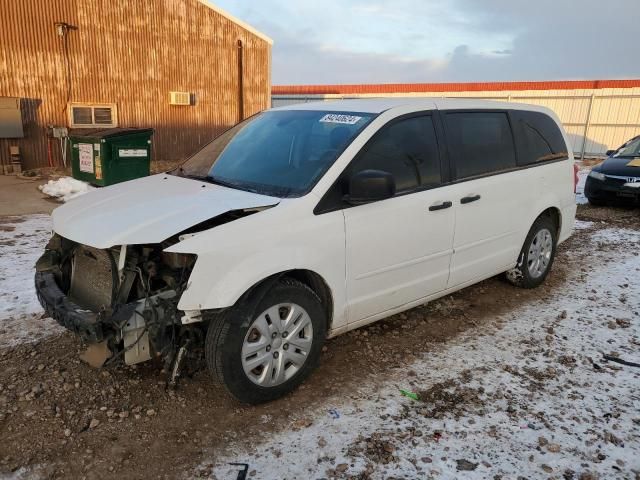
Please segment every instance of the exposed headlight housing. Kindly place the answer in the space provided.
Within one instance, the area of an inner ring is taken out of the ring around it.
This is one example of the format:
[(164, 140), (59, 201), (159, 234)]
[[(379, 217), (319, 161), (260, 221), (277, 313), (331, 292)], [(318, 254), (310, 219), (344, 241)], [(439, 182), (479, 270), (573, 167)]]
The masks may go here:
[(589, 177), (602, 181), (606, 180), (606, 175), (600, 172), (594, 171), (593, 170), (589, 173)]

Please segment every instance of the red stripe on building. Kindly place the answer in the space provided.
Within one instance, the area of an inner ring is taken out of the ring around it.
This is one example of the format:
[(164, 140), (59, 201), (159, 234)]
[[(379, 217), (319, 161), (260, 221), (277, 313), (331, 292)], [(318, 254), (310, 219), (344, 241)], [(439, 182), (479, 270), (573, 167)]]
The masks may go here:
[(428, 83), (406, 84), (354, 84), (332, 85), (278, 85), (272, 86), (272, 94), (276, 95), (297, 94), (377, 94), (433, 92), (494, 91), (541, 90), (563, 90), (586, 89), (619, 88), (627, 88), (640, 87), (640, 79), (631, 79), (627, 80), (588, 80), (566, 81), (537, 81), (515, 82), (484, 82), (462, 83)]

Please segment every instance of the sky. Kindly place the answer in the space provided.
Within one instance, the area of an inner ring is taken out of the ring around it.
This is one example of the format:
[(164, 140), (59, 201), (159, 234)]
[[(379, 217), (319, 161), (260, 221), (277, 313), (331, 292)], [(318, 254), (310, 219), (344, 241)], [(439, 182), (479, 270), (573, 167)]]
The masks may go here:
[(211, 0), (216, 5), (249, 24), (273, 39), (272, 84), (382, 83), (445, 82), (640, 78), (640, 54), (638, 38), (640, 23), (640, 0), (321, 0)]

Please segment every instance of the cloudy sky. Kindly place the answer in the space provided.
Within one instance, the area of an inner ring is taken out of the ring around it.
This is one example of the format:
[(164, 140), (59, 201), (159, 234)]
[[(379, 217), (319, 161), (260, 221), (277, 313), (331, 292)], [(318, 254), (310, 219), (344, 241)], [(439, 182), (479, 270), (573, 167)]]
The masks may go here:
[(640, 26), (640, 0), (320, 0), (212, 0), (215, 4), (273, 38), (273, 84), (373, 83), (577, 79), (640, 78), (640, 56), (638, 30)]

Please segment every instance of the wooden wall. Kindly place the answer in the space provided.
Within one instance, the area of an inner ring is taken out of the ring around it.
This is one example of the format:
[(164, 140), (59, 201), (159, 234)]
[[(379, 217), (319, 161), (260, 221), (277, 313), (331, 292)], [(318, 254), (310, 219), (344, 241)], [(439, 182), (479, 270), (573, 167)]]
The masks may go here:
[[(154, 127), (153, 160), (177, 160), (185, 158), (214, 136), (247, 116), (269, 107), (271, 43), (196, 0), (1, 0), (0, 5), (0, 96), (21, 97), (25, 139), (0, 139), (0, 162), (6, 164), (9, 158), (9, 145), (19, 145), (24, 169), (42, 167), (48, 164), (47, 125), (68, 126), (67, 106), (69, 102), (116, 103), (119, 127)], [(195, 104), (191, 106), (169, 106), (169, 91), (185, 91), (195, 94)], [(243, 112), (240, 112), (238, 40), (243, 46)], [(56, 33), (55, 22), (64, 22), (77, 27), (67, 33), (67, 56), (63, 38)], [(59, 144), (55, 140), (51, 149), (55, 163), (60, 164)]]

